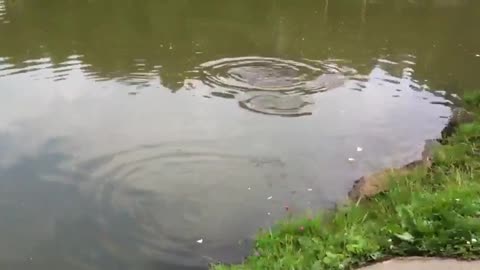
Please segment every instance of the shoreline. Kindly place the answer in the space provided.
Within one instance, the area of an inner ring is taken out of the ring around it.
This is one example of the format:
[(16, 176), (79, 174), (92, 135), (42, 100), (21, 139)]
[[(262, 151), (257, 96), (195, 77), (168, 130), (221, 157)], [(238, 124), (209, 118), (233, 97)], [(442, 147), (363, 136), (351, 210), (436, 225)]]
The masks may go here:
[(465, 106), (471, 113), (464, 109), (454, 108), (449, 123), (442, 133), (442, 139), (438, 142), (427, 142), (422, 159), (411, 163), (403, 168), (386, 170), (357, 180), (349, 194), (350, 201), (332, 212), (322, 213), (315, 217), (296, 218), (282, 221), (272, 228), (260, 232), (256, 239), (255, 250), (241, 265), (212, 265), (212, 269), (220, 270), (231, 269), (308, 269), (329, 270), (356, 269), (395, 258), (416, 257), (448, 258), (462, 260), (480, 260), (480, 92), (478, 91), (464, 98)]

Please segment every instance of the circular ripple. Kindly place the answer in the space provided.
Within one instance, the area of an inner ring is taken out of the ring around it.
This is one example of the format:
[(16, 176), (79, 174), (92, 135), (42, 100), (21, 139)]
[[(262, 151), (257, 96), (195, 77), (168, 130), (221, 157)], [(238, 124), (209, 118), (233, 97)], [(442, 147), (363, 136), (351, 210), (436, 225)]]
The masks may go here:
[(338, 74), (339, 72), (336, 68), (330, 65), (323, 64), (313, 65), (294, 61), (275, 58), (253, 57), (241, 57), (237, 58), (227, 58), (219, 60), (207, 62), (199, 66), (198, 70), (200, 75), (200, 79), (207, 85), (243, 91), (269, 91), (310, 93), (326, 90), (328, 85), (318, 79), (326, 74)]
[[(166, 262), (197, 266), (203, 264), (203, 256), (213, 257), (218, 255), (215, 249), (218, 245), (234, 249), (240, 237), (244, 237), (254, 231), (253, 227), (237, 227), (246, 220), (254, 220), (265, 214), (258, 201), (245, 202), (245, 187), (257, 183), (257, 188), (250, 195), (261, 192), (262, 185), (256, 182), (269, 176), (278, 181), (282, 176), (283, 161), (269, 157), (252, 157), (245, 152), (235, 154), (212, 150), (212, 142), (180, 142), (146, 146), (99, 157), (79, 164), (79, 168), (88, 176), (82, 183), (82, 190), (94, 203), (103, 227), (106, 228), (104, 238), (109, 242), (102, 244), (118, 256), (154, 257)], [(205, 238), (203, 249), (199, 250), (196, 241), (200, 238)], [(249, 211), (243, 212), (245, 206)]]
[(313, 102), (310, 96), (300, 95), (287, 95), (275, 93), (257, 92), (251, 92), (247, 94), (251, 97), (239, 102), (240, 107), (255, 112), (270, 115), (274, 115), (290, 117), (294, 117), (308, 115), (312, 115), (312, 110)]
[(254, 112), (271, 115), (288, 116), (302, 116), (312, 114), (313, 103), (311, 95), (320, 92), (329, 90), (343, 85), (346, 80), (346, 74), (334, 63), (315, 61), (304, 63), (296, 61), (276, 58), (256, 57), (240, 57), (236, 58), (226, 58), (201, 64), (196, 70), (197, 79), (211, 88), (209, 96), (214, 97), (234, 98), (238, 100), (240, 107)]

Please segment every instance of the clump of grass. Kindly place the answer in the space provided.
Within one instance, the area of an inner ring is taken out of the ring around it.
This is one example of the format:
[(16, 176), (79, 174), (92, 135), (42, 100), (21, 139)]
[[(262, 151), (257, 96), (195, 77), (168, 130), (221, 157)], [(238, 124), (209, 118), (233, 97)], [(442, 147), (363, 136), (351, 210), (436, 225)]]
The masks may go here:
[(476, 90), (478, 91), (471, 91), (464, 95), (464, 102), (469, 106), (476, 107), (480, 107), (480, 90)]
[[(243, 264), (230, 266), (216, 265), (211, 267), (218, 270), (263, 269), (304, 269), (331, 270), (350, 269), (377, 261), (400, 256), (429, 256), (465, 259), (480, 259), (480, 122), (460, 126), (456, 133), (442, 146), (435, 153), (432, 168), (418, 168), (405, 175), (392, 176), (390, 190), (358, 204), (348, 205), (331, 214), (324, 214), (312, 219), (294, 219), (281, 222), (270, 231), (260, 233), (256, 241), (255, 254), (246, 259)], [(480, 107), (480, 94), (476, 93), (465, 100), (470, 106)]]

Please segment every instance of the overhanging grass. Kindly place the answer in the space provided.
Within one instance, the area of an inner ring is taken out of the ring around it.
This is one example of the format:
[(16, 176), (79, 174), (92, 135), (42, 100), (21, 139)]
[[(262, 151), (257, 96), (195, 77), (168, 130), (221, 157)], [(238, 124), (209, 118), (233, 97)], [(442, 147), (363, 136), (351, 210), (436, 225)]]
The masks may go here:
[[(434, 165), (430, 168), (418, 168), (406, 175), (392, 177), (389, 191), (357, 204), (351, 204), (329, 214), (324, 214), (312, 219), (294, 219), (281, 222), (271, 230), (258, 235), (254, 253), (243, 264), (231, 266), (219, 265), (212, 266), (215, 270), (235, 269), (314, 269), (321, 270), (350, 269), (373, 262), (399, 256), (429, 256), (465, 259), (480, 259), (480, 121), (460, 127), (454, 135), (434, 153)], [(466, 103), (470, 105), (472, 110), (477, 110), (480, 106), (480, 93), (476, 92), (465, 99)]]

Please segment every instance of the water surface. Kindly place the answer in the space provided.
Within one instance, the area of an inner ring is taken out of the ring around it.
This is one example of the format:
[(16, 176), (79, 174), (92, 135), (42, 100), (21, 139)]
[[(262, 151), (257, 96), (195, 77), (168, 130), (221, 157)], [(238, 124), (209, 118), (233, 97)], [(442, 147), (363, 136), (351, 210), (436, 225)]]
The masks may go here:
[(300, 1), (208, 0), (142, 1), (124, 0), (68, 1), (0, 0), (0, 269), (86, 269), (90, 270), (137, 269), (204, 269), (211, 261), (237, 262), (250, 252), (251, 239), (259, 227), (264, 227), (285, 216), (285, 205), (296, 214), (326, 208), (345, 197), (354, 180), (362, 175), (388, 167), (402, 166), (419, 157), (425, 140), (438, 137), (450, 113), (450, 106), (464, 89), (479, 88), (477, 72), (480, 68), (480, 39), (477, 28), (480, 15), (480, 2), (472, 0), (398, 1), (306, 0)]

